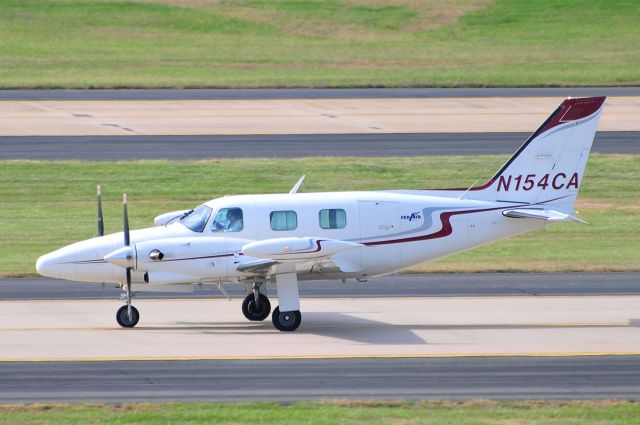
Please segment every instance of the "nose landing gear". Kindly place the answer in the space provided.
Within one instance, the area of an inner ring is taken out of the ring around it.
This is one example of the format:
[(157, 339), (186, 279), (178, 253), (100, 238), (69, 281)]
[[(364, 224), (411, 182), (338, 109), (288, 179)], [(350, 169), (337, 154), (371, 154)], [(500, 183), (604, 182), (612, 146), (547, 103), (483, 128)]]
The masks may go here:
[(128, 306), (124, 305), (117, 310), (116, 317), (117, 322), (121, 327), (128, 328), (132, 328), (136, 326), (139, 320), (140, 316), (139, 312), (135, 307), (131, 306), (131, 315), (128, 314)]

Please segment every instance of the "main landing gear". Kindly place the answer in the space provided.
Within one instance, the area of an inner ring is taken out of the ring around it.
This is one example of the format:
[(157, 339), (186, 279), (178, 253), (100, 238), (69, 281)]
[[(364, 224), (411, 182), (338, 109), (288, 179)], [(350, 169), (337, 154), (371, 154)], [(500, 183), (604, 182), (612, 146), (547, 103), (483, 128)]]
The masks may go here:
[(302, 320), (300, 310), (281, 312), (277, 306), (272, 315), (272, 323), (278, 330), (283, 331), (295, 331), (300, 325)]
[[(272, 317), (272, 322), (275, 328), (281, 331), (288, 332), (295, 331), (300, 325), (302, 321), (300, 310), (298, 287), (295, 270), (279, 270), (279, 274), (276, 274), (276, 283), (279, 305), (273, 310)], [(271, 305), (267, 296), (259, 291), (263, 282), (257, 282), (253, 284), (252, 290), (245, 298), (242, 304), (242, 311), (245, 317), (251, 321), (262, 321), (267, 318), (271, 310)]]

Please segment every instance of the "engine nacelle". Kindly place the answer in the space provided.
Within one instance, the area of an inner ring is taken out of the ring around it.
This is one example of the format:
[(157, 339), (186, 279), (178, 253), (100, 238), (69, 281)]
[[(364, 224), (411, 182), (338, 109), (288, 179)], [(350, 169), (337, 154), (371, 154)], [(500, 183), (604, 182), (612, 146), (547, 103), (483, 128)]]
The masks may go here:
[(364, 246), (361, 244), (338, 240), (307, 237), (292, 237), (290, 238), (278, 238), (252, 242), (243, 246), (241, 252), (245, 255), (258, 258), (267, 258), (284, 262), (289, 261), (301, 261), (326, 257), (342, 252)]

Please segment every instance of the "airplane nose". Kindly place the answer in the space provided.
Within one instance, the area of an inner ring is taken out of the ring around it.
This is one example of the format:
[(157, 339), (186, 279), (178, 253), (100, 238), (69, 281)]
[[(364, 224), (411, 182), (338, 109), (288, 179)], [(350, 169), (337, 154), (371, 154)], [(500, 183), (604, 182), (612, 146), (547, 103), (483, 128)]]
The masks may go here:
[(39, 257), (36, 263), (36, 269), (38, 273), (42, 276), (49, 277), (57, 277), (56, 272), (59, 267), (58, 262), (58, 256), (53, 252)]
[(37, 271), (41, 276), (74, 281), (88, 281), (92, 282), (121, 281), (120, 275), (124, 275), (123, 268), (108, 263), (103, 259), (106, 253), (114, 250), (114, 238), (101, 237), (78, 242), (41, 256), (37, 260), (35, 265)]
[(64, 279), (72, 278), (76, 271), (76, 265), (72, 263), (75, 259), (75, 254), (66, 248), (48, 253), (40, 257), (39, 257), (36, 263), (36, 269), (39, 274), (45, 277), (58, 278)]

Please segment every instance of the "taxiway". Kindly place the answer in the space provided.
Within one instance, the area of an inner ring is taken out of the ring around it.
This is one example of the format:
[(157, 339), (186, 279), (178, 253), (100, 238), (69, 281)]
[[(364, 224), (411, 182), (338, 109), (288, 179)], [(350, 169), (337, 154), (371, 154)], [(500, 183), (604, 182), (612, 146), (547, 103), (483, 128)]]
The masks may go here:
[[(102, 161), (155, 159), (178, 160), (190, 160), (206, 158), (285, 158), (327, 156), (365, 157), (510, 154), (514, 152), (528, 137), (528, 133), (403, 133), (399, 134), (382, 134), (308, 135), (302, 134), (270, 135), (152, 136), (0, 136), (0, 160), (26, 159), (37, 160), (87, 160)], [(640, 154), (640, 131), (617, 131), (613, 132), (598, 132), (593, 147), (594, 152), (612, 154)]]
[(334, 398), (412, 399), (433, 398), (461, 399), (476, 398), (640, 398), (640, 295), (567, 297), (537, 296), (406, 298), (313, 298), (303, 299), (304, 322), (296, 333), (279, 333), (268, 323), (248, 323), (242, 316), (237, 302), (222, 300), (136, 300), (143, 317), (136, 329), (119, 329), (111, 316), (120, 302), (109, 300), (0, 301), (0, 372), (4, 378), (0, 383), (0, 402), (79, 401), (236, 400), (308, 400)]
[[(341, 297), (447, 297), (528, 296), (572, 296), (597, 295), (640, 295), (640, 273), (634, 272), (599, 273), (595, 272), (576, 272), (574, 273), (506, 273), (398, 274), (374, 278), (366, 282), (348, 281), (345, 285), (338, 281), (316, 281), (300, 282), (300, 293), (302, 297), (328, 298)], [(5, 300), (51, 299), (117, 299), (122, 291), (114, 285), (103, 285), (44, 278), (0, 278), (0, 297)], [(204, 285), (195, 289), (194, 293), (181, 294), (167, 293), (141, 292), (136, 295), (141, 298), (225, 298), (216, 285)], [(226, 291), (233, 298), (244, 297), (244, 288), (240, 285), (226, 285)], [(270, 296), (276, 296), (272, 285), (267, 285)]]

